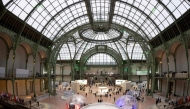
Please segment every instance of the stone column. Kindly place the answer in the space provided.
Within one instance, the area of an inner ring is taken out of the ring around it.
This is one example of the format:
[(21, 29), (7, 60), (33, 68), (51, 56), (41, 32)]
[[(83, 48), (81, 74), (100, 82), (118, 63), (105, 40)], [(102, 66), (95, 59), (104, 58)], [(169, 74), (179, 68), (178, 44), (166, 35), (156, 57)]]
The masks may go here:
[(147, 90), (146, 94), (148, 97), (149, 93), (149, 90), (150, 78), (147, 78)]
[(162, 79), (160, 79), (160, 92), (162, 92)]
[(9, 76), (8, 75), (8, 63), (9, 55), (6, 55), (6, 62), (5, 73), (5, 77)]
[(28, 56), (25, 62), (25, 69), (27, 69), (28, 60)]
[(62, 66), (61, 77), (62, 83), (63, 81), (63, 79), (64, 75), (63, 77), (64, 70), (64, 66)]
[(26, 93), (26, 95), (28, 95), (27, 84), (27, 78), (25, 81)]
[(173, 80), (175, 81), (174, 86), (174, 96), (176, 94), (176, 90), (177, 80)]

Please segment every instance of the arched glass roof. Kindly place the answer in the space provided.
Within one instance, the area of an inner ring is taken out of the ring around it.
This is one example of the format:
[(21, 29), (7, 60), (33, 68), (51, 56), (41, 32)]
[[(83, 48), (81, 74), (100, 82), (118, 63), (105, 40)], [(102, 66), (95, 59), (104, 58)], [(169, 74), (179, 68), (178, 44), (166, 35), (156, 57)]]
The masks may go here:
[[(23, 20), (34, 28), (43, 33), (47, 37), (53, 40), (76, 27), (84, 24), (89, 22), (87, 10), (85, 3), (86, 0), (44, 0), (40, 1), (34, 0), (3, 0), (3, 4), (8, 6), (6, 8), (21, 19)], [(151, 39), (157, 35), (159, 31), (159, 29), (162, 30), (169, 26), (169, 24), (173, 23), (174, 21), (171, 14), (178, 18), (190, 8), (190, 4), (188, 0), (161, 0), (159, 3), (158, 0), (120, 0), (115, 2), (115, 5), (113, 17), (113, 22), (128, 27), (133, 30), (141, 34), (139, 27), (147, 34), (149, 39)], [(89, 7), (90, 7), (92, 16), (94, 20), (93, 22), (102, 21), (109, 21), (109, 14), (111, 10), (111, 5), (110, 7), (111, 1), (109, 0), (90, 0)], [(135, 25), (137, 23), (138, 27)]]
[[(82, 54), (83, 54), (89, 49), (93, 47), (95, 47), (95, 45), (105, 45), (113, 49), (119, 53), (121, 54), (123, 60), (131, 59), (138, 60), (145, 60), (145, 57), (143, 55), (143, 51), (140, 46), (139, 43), (134, 42), (134, 39), (129, 39), (129, 35), (130, 36), (127, 32), (124, 31), (124, 33), (122, 37), (119, 41), (115, 42), (107, 43), (103, 44), (97, 43), (91, 43), (87, 42), (80, 38), (78, 30), (77, 32), (73, 34), (73, 38), (65, 44), (63, 44), (63, 46), (60, 52), (60, 56), (58, 56), (58, 60), (69, 60), (74, 59), (79, 60)], [(126, 44), (126, 42), (128, 39), (128, 44)], [(76, 44), (74, 43), (75, 41), (76, 43)], [(71, 57), (70, 55), (71, 53)], [(129, 59), (128, 57), (129, 55)], [(73, 39), (75, 40), (72, 40)], [(66, 55), (67, 54), (69, 55)]]
[(104, 32), (95, 32), (91, 29), (86, 30), (84, 33), (83, 31), (83, 35), (82, 33), (83, 37), (90, 39), (97, 40), (107, 40), (115, 38), (120, 36), (120, 33), (117, 31), (113, 29), (111, 29), (107, 32), (106, 33)]
[(87, 60), (87, 61), (86, 65), (117, 65), (117, 63), (115, 59), (109, 55), (104, 53), (98, 53), (93, 55)]
[[(60, 37), (65, 37), (66, 33), (78, 27), (87, 24), (92, 26), (90, 27), (94, 27), (95, 23), (106, 23), (109, 28), (113, 24), (117, 24), (121, 26), (129, 29), (140, 35), (143, 39), (149, 41), (152, 39), (174, 22), (187, 11), (190, 7), (190, 2), (187, 0), (1, 0), (7, 10), (11, 12), (26, 23), (51, 40), (54, 41), (60, 40)], [(57, 59), (65, 60), (76, 59), (80, 59), (81, 55), (91, 48), (97, 45), (106, 45), (121, 54), (123, 60), (130, 59), (138, 60), (140, 59), (145, 60), (145, 56), (143, 55), (143, 51), (140, 46), (138, 40), (131, 40), (128, 38), (131, 34), (125, 31), (121, 39), (117, 40), (116, 42), (102, 43), (92, 43), (85, 41), (79, 37), (79, 31), (75, 31), (67, 41), (62, 47), (59, 55)], [(97, 35), (93, 34), (92, 30), (87, 32), (86, 37), (93, 39), (103, 40), (115, 37), (113, 34), (117, 35), (117, 33), (109, 34), (105, 35), (105, 33)]]

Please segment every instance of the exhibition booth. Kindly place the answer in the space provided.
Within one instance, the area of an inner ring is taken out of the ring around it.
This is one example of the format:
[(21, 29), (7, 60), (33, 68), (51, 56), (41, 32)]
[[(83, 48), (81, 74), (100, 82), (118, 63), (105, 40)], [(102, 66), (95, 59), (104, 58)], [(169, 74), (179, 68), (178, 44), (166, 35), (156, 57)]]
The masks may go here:
[(121, 88), (125, 91), (126, 90), (130, 90), (131, 88), (131, 81), (123, 80), (115, 80), (115, 85), (121, 87), (123, 87)]
[(77, 93), (81, 92), (79, 91), (88, 91), (86, 90), (85, 89), (86, 84), (87, 86), (87, 80), (74, 80), (76, 81), (71, 81), (71, 89)]
[(98, 92), (101, 93), (107, 93), (108, 92), (108, 88), (106, 87), (98, 87)]
[(105, 96), (108, 92), (108, 87), (105, 87), (101, 86), (103, 87), (98, 87), (98, 92), (95, 94), (98, 96), (103, 95), (101, 96)]

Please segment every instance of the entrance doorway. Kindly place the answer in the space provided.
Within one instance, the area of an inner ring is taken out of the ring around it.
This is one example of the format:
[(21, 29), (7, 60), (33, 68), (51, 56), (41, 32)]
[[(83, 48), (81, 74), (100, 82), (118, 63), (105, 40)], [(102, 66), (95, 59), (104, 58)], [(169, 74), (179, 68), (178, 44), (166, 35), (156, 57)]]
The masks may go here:
[(183, 96), (185, 96), (185, 92), (187, 87), (186, 88), (186, 83), (184, 83), (183, 92)]
[(173, 82), (169, 82), (169, 94), (173, 94)]
[(15, 84), (15, 94), (18, 95), (18, 85), (16, 81)]
[(29, 92), (32, 93), (33, 91), (33, 81), (29, 81)]

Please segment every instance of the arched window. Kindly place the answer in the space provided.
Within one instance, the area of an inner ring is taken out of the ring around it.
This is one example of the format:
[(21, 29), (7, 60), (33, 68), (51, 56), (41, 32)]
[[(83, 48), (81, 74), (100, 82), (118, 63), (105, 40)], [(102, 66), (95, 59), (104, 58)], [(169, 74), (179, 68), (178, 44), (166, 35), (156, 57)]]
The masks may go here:
[(89, 65), (117, 65), (117, 63), (115, 59), (111, 56), (109, 54), (103, 53), (98, 53), (93, 55), (88, 59), (86, 64)]

